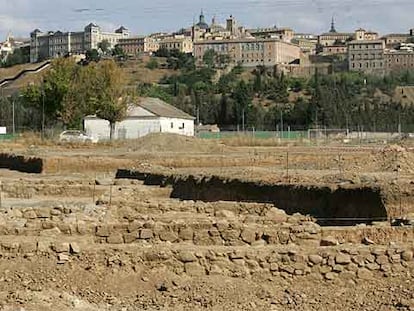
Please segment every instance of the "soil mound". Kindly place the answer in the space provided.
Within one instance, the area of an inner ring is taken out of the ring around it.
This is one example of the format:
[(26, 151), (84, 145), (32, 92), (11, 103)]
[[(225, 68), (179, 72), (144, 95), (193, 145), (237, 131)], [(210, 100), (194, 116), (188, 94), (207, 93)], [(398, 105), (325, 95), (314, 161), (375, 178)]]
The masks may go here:
[(154, 134), (149, 134), (141, 138), (136, 141), (136, 146), (133, 151), (150, 152), (162, 152), (185, 153), (190, 152), (195, 153), (218, 152), (224, 147), (217, 142), (204, 140), (198, 138), (179, 135), (178, 134), (156, 133), (152, 133)]
[(407, 148), (397, 145), (389, 145), (382, 149), (379, 153), (375, 155), (374, 160), (375, 164), (382, 170), (387, 171), (397, 171), (405, 173), (414, 173), (414, 153), (407, 150)]

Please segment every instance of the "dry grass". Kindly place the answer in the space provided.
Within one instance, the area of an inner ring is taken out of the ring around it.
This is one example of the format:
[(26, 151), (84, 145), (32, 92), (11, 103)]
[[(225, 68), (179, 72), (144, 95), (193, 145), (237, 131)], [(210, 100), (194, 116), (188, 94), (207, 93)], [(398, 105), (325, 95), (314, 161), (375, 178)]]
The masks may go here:
[[(130, 82), (131, 84), (142, 83), (150, 83), (148, 84), (158, 83), (162, 78), (166, 76), (170, 76), (175, 74), (179, 74), (179, 71), (177, 71), (166, 69), (153, 69), (153, 70), (146, 68), (146, 64), (147, 64), (150, 58), (148, 57), (144, 57), (136, 60), (129, 60), (123, 63), (122, 67), (129, 77)], [(167, 62), (165, 58), (156, 58), (159, 64)]]
[(9, 78), (11, 78), (15, 76), (19, 73), (24, 70), (30, 69), (34, 69), (40, 66), (40, 64), (36, 63), (34, 64), (25, 64), (13, 66), (9, 68), (0, 68), (0, 79)]
[(243, 135), (240, 135), (232, 137), (220, 139), (222, 143), (227, 146), (238, 147), (276, 147), (299, 146), (304, 146), (309, 144), (308, 140), (303, 139), (297, 140), (282, 140), (278, 138), (265, 138), (267, 139), (260, 138), (256, 138), (251, 136)]

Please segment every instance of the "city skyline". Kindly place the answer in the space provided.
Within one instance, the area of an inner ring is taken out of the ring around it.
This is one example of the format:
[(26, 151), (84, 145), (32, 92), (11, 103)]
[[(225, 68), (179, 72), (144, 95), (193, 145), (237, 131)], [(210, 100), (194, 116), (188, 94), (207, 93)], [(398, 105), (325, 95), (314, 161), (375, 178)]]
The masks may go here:
[(17, 0), (13, 2), (6, 0), (0, 0), (2, 11), (0, 15), (0, 38), (4, 38), (10, 30), (16, 37), (28, 37), (29, 33), (36, 28), (46, 31), (52, 30), (73, 31), (80, 30), (90, 22), (96, 22), (105, 30), (111, 31), (122, 25), (130, 29), (132, 34), (146, 34), (154, 32), (171, 32), (190, 25), (197, 19), (202, 8), (209, 23), (214, 15), (220, 23), (224, 23), (225, 19), (232, 14), (240, 24), (249, 28), (276, 26), (283, 27), (289, 27), (298, 32), (306, 32), (318, 34), (329, 30), (331, 17), (335, 17), (337, 31), (352, 31), (359, 27), (380, 32), (382, 34), (398, 32), (407, 33), (409, 28), (414, 28), (410, 14), (414, 6), (414, 2), (405, 0), (366, 0), (363, 4), (354, 0), (295, 0), (291, 1), (285, 0), (276, 1), (268, 0), (211, 0), (207, 6), (205, 2), (199, 0), (191, 1), (177, 0), (173, 2), (167, 2), (163, 0), (155, 0), (150, 2), (127, 0), (121, 2), (112, 0), (101, 2), (94, 0), (74, 0), (69, 3), (61, 0), (53, 1), (54, 6), (50, 8), (50, 1), (42, 0)]

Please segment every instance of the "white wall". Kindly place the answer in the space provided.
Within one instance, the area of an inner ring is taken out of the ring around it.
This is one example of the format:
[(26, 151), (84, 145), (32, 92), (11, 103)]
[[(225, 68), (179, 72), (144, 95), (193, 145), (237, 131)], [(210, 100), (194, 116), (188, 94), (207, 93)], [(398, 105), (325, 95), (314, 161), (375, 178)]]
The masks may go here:
[(150, 133), (158, 133), (161, 131), (161, 127), (159, 118), (136, 119), (130, 118), (132, 119), (127, 119), (123, 121), (116, 124), (115, 129), (115, 138), (120, 139), (133, 139), (141, 137), (146, 135)]
[(194, 120), (183, 119), (171, 118), (161, 118), (161, 128), (162, 132), (173, 133), (188, 136), (194, 136)]
[(86, 118), (84, 121), (84, 129), (87, 134), (94, 137), (99, 139), (100, 140), (104, 140), (109, 139), (110, 135), (110, 126), (109, 121), (101, 119), (95, 118)]
[[(117, 122), (115, 125), (114, 139), (135, 139), (146, 135), (150, 133), (157, 133), (161, 132), (172, 133), (188, 136), (194, 136), (194, 120), (167, 118), (129, 118), (121, 122)], [(96, 118), (86, 118), (84, 124), (86, 133), (101, 140), (108, 140), (110, 137), (110, 126), (109, 121)]]

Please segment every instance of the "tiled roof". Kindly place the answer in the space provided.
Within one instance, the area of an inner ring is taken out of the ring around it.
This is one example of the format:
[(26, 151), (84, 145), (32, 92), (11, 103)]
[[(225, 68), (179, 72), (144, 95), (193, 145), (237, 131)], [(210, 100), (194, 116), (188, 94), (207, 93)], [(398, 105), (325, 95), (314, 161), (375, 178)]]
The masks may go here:
[(136, 105), (141, 107), (159, 117), (177, 118), (184, 119), (194, 119), (194, 117), (171, 105), (157, 98), (151, 98), (140, 98)]

